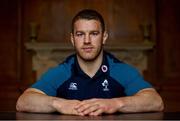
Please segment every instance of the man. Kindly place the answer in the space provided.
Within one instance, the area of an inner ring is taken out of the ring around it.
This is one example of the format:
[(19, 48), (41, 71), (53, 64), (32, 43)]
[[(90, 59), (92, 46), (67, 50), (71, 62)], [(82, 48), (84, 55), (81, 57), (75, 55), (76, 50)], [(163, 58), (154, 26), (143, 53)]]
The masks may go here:
[(58, 112), (63, 114), (80, 115), (92, 115), (111, 114), (117, 112), (129, 113), (136, 112), (162, 111), (164, 107), (163, 102), (159, 94), (155, 90), (148, 82), (144, 81), (136, 69), (118, 60), (113, 56), (103, 50), (103, 46), (106, 42), (108, 35), (105, 28), (104, 20), (100, 14), (93, 10), (86, 9), (81, 11), (73, 18), (72, 25), (71, 41), (76, 51), (76, 54), (72, 55), (66, 59), (63, 63), (45, 73), (40, 80), (35, 83), (32, 87), (27, 89), (18, 99), (16, 107), (18, 111), (47, 113), (54, 112)]

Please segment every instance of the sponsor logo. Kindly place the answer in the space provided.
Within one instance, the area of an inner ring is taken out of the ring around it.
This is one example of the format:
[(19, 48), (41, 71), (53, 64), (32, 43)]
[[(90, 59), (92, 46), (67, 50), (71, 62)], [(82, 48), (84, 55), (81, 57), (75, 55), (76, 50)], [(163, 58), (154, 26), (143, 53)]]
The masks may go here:
[(68, 89), (71, 90), (78, 90), (77, 85), (77, 83), (71, 82)]

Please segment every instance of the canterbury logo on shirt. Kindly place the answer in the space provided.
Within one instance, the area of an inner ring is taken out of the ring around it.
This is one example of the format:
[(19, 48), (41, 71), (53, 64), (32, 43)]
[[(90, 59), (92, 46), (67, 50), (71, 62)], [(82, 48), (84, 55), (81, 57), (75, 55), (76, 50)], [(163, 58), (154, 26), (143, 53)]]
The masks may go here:
[(77, 85), (77, 83), (71, 82), (68, 89), (71, 90), (78, 90)]

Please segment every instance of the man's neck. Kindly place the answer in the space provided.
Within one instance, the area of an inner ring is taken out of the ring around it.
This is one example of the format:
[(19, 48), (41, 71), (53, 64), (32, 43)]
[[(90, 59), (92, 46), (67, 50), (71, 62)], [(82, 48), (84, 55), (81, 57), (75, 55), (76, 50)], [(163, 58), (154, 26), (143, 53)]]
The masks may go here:
[(78, 62), (80, 67), (84, 72), (85, 73), (92, 78), (96, 73), (100, 67), (102, 63), (103, 59), (103, 50), (100, 54), (95, 60), (91, 61), (85, 61), (78, 57), (77, 58)]

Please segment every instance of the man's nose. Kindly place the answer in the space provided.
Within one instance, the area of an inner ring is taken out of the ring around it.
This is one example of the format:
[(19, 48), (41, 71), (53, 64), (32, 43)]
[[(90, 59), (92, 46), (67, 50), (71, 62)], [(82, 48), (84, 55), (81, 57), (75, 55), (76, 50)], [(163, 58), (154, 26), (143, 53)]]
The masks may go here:
[(86, 35), (84, 39), (84, 44), (88, 44), (91, 43), (91, 39), (89, 35)]

